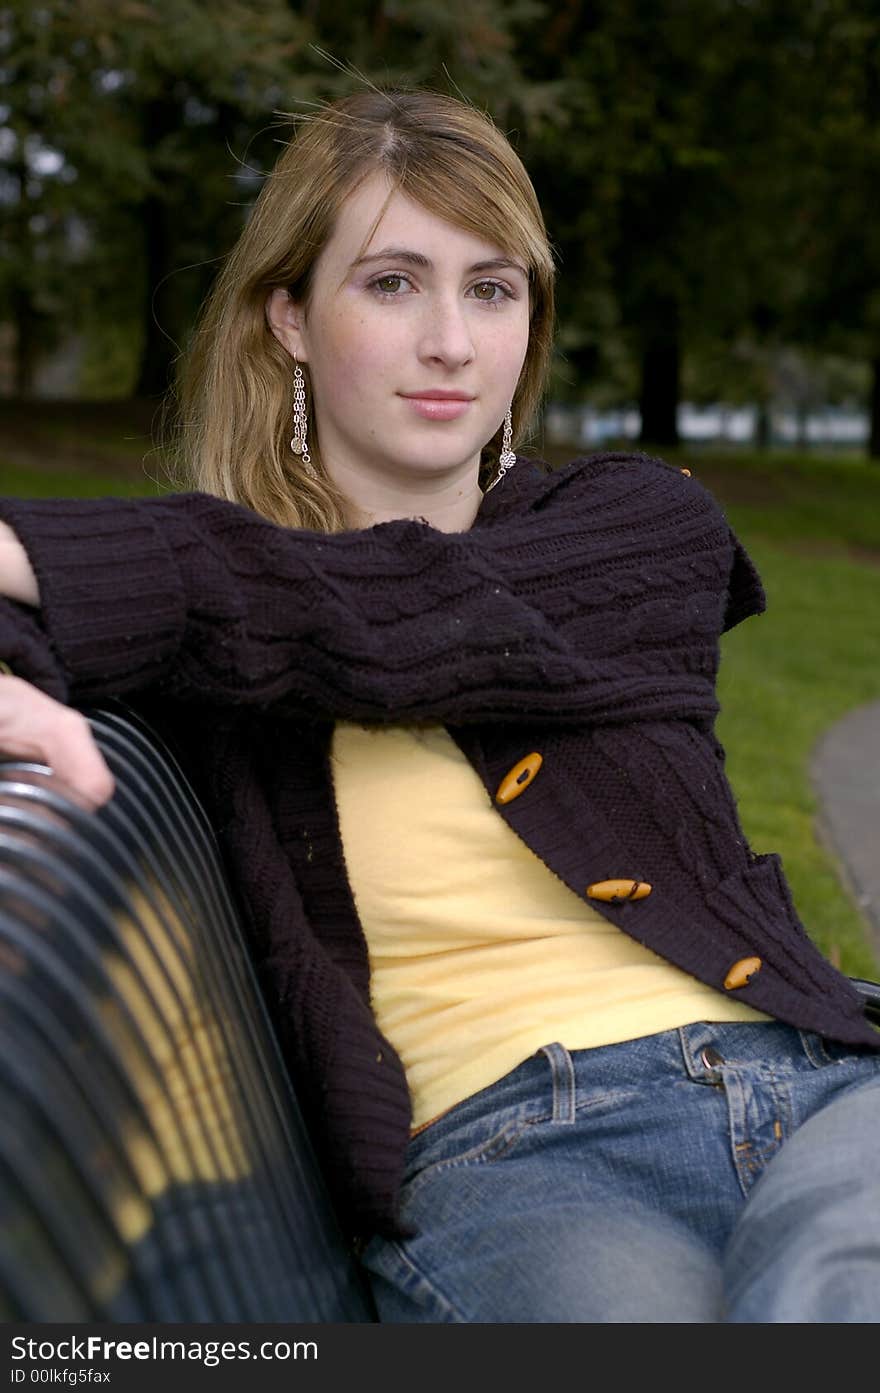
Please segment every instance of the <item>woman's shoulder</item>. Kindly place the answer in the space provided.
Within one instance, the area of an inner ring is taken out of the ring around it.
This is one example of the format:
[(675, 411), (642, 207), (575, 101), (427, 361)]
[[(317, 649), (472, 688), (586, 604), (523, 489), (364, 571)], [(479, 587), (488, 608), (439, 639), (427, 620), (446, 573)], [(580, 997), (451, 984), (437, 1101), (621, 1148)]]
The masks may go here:
[(604, 451), (578, 456), (561, 465), (551, 465), (543, 460), (522, 460), (526, 467), (520, 475), (516, 499), (511, 495), (510, 504), (536, 511), (555, 506), (570, 507), (581, 499), (594, 510), (604, 505), (615, 508), (624, 503), (633, 519), (641, 513), (653, 518), (670, 508), (720, 515), (721, 511), (717, 502), (689, 468), (671, 463), (658, 456), (638, 451)]
[(562, 481), (590, 478), (606, 478), (631, 485), (640, 480), (655, 481), (662, 477), (677, 480), (693, 477), (690, 469), (671, 463), (659, 456), (639, 451), (599, 451), (588, 454), (576, 456), (560, 466), (550, 467), (541, 461), (546, 477)]
[(730, 546), (730, 529), (720, 504), (691, 471), (654, 455), (637, 451), (605, 451), (575, 457), (561, 465), (529, 457), (519, 456), (516, 467), (485, 495), (474, 526), (478, 529), (524, 523), (531, 531), (581, 531), (586, 535), (640, 536), (646, 546), (665, 546), (670, 537), (725, 554)]

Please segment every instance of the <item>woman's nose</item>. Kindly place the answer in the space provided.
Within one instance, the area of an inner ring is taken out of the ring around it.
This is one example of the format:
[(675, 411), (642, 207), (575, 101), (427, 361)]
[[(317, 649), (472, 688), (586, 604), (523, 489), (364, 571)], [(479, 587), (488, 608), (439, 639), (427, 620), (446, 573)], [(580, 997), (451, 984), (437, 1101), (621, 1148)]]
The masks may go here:
[(460, 366), (472, 360), (475, 353), (474, 344), (465, 308), (462, 304), (434, 300), (426, 309), (420, 337), (419, 354), (424, 361), (436, 361), (448, 366)]

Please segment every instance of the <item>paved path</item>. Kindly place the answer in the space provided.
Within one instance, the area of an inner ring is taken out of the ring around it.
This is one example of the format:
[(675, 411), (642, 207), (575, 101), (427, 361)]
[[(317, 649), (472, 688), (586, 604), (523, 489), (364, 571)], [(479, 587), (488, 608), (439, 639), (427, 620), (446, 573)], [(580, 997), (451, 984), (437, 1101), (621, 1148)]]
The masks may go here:
[(840, 860), (847, 883), (873, 931), (875, 948), (880, 955), (880, 702), (874, 702), (850, 713), (827, 732), (815, 750), (811, 771), (814, 785), (820, 801), (820, 829), (824, 839)]

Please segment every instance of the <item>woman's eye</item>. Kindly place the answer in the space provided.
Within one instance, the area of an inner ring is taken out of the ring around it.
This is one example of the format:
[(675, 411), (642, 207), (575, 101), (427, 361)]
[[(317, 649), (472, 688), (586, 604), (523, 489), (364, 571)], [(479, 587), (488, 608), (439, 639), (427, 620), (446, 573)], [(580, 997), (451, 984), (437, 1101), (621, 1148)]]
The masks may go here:
[(395, 295), (399, 292), (401, 286), (407, 284), (401, 275), (385, 275), (378, 278), (371, 284), (382, 293), (386, 294)]
[(477, 284), (473, 287), (475, 298), (484, 302), (490, 303), (502, 299), (505, 294), (504, 288), (500, 284), (493, 282), (482, 282)]

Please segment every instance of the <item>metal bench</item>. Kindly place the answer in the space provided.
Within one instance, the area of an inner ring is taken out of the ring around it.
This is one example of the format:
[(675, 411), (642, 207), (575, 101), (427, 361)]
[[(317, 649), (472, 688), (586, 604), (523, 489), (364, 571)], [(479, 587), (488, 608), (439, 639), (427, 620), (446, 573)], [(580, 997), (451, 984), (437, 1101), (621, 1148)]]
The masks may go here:
[(86, 814), (59, 793), (43, 767), (11, 761), (0, 766), (0, 1182), (0, 1318), (6, 1321), (348, 1322), (376, 1320), (367, 1288), (340, 1235), (252, 970), (211, 828), (175, 759), (147, 726), (124, 708), (89, 712), (92, 728), (117, 781), (117, 795), (98, 815)]

